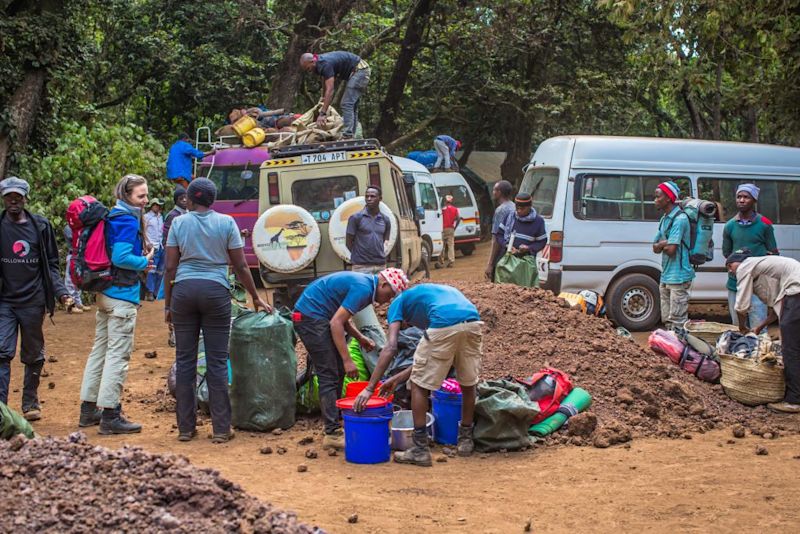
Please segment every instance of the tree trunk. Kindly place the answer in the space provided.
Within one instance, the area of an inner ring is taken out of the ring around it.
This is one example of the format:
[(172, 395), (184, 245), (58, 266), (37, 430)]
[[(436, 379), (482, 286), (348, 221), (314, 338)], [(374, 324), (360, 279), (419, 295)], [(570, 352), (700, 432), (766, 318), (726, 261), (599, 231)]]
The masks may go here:
[(35, 125), (37, 117), (43, 103), (47, 76), (45, 69), (39, 68), (26, 72), (21, 84), (17, 88), (8, 103), (8, 109), (11, 131), (6, 130), (0, 133), (0, 179), (4, 178), (11, 162), (12, 153), (19, 153), (25, 150)]
[(686, 83), (680, 92), (689, 113), (691, 121), (693, 133), (693, 137), (697, 139), (702, 139), (705, 137), (702, 119), (700, 116), (700, 112), (697, 107), (692, 97)]
[(435, 0), (418, 0), (409, 17), (399, 54), (389, 81), (387, 92), (380, 106), (380, 118), (374, 134), (383, 144), (388, 144), (398, 136), (398, 126), (397, 122), (400, 104), (414, 60), (421, 47), (423, 35), (428, 23)]
[(518, 189), (523, 177), (522, 167), (530, 162), (531, 152), (531, 141), (533, 130), (533, 124), (520, 114), (518, 114), (506, 120), (503, 133), (504, 137), (504, 146), (506, 150), (506, 157), (501, 166), (501, 175), (503, 179), (507, 180), (513, 184), (515, 189)]
[(754, 143), (760, 143), (760, 138), (758, 126), (758, 112), (755, 106), (751, 104), (745, 111), (743, 115), (744, 131), (747, 141)]
[(300, 68), (299, 63), (300, 56), (311, 49), (326, 34), (328, 29), (335, 26), (347, 13), (352, 6), (354, 0), (309, 0), (304, 8), (301, 19), (294, 25), (285, 55), (279, 66), (270, 86), (270, 94), (266, 104), (272, 109), (283, 108), (293, 110), (303, 78), (304, 71)]

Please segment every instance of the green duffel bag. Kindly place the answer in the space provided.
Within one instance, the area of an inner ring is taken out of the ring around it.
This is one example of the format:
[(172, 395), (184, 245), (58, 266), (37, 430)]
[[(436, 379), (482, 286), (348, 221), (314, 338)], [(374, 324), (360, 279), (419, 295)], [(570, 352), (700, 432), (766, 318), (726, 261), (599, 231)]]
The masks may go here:
[(257, 312), (247, 310), (240, 313), (233, 321), (230, 340), (230, 349), (232, 376), (230, 392), (233, 426), (244, 430), (267, 431), (277, 428), (287, 429), (295, 423), (296, 383), (297, 360), (295, 350), (293, 327), (291, 321), (276, 311), (269, 313), (263, 311)]
[(5, 403), (0, 402), (0, 439), (8, 440), (18, 434), (22, 434), (30, 439), (34, 438), (34, 430), (30, 424), (21, 414), (10, 408)]
[(498, 283), (510, 283), (525, 287), (539, 287), (539, 282), (538, 271), (535, 256), (529, 255), (518, 257), (510, 253), (506, 253), (499, 261), (495, 270), (495, 281)]
[(477, 398), (475, 408), (475, 423), (473, 436), (476, 449), (482, 452), (489, 452), (501, 450), (515, 450), (527, 447), (532, 443), (528, 433), (529, 425), (539, 413), (539, 403), (530, 400), (526, 387), (514, 381), (502, 379), (479, 382), (477, 386)]

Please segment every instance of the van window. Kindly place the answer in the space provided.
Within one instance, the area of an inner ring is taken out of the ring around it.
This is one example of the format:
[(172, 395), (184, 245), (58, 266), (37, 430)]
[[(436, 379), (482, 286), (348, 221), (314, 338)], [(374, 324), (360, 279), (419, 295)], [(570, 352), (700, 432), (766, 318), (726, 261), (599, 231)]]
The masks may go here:
[(645, 176), (635, 175), (604, 175), (593, 174), (581, 176), (577, 183), (576, 193), (578, 197), (575, 209), (575, 216), (580, 219), (593, 220), (648, 221), (658, 221), (661, 215), (655, 207), (653, 197), (659, 183), (670, 180), (675, 181), (679, 186), (682, 196), (691, 196), (691, 184), (688, 177)]
[(401, 175), (392, 168), (391, 175), (400, 212), (400, 216), (410, 219), (414, 217), (406, 194), (404, 181)]
[(724, 222), (733, 217), (737, 212), (735, 197), (737, 187), (743, 183), (753, 183), (760, 188), (757, 210), (776, 224), (796, 225), (800, 224), (800, 208), (796, 202), (800, 195), (800, 180), (774, 180), (760, 179), (752, 180), (700, 177), (698, 181), (698, 192), (701, 199), (717, 202), (719, 215), (717, 221)]
[(345, 201), (358, 196), (358, 183), (356, 177), (351, 175), (305, 180), (299, 180), (292, 183), (291, 190), (293, 203), (312, 213), (316, 212), (331, 211)]
[(419, 204), (426, 210), (436, 211), (438, 209), (435, 189), (431, 183), (418, 183), (420, 195)]
[(444, 197), (447, 195), (452, 195), (454, 200), (453, 205), (458, 208), (473, 208), (471, 199), (466, 185), (449, 185), (445, 186), (437, 186), (436, 189), (439, 195), (442, 205), (444, 204)]
[(559, 172), (557, 169), (537, 169), (524, 178), (519, 192), (530, 194), (533, 199), (533, 206), (536, 210), (538, 214), (545, 218), (551, 218), (553, 214), (556, 193), (558, 184)]
[[(252, 172), (252, 177), (248, 180), (242, 180), (242, 172), (246, 170), (244, 166), (228, 167), (216, 167), (201, 166), (200, 175), (213, 181), (217, 188), (217, 200), (234, 200), (257, 199), (259, 188), (259, 174), (258, 167), (246, 169)], [(212, 170), (208, 173), (209, 168)]]

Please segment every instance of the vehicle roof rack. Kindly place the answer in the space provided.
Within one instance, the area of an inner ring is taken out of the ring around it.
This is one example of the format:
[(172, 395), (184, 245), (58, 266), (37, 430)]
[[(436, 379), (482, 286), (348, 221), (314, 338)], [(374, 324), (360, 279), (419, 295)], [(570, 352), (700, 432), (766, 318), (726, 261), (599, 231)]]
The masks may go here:
[(354, 139), (350, 140), (345, 140), (317, 143), (293, 145), (270, 150), (271, 159), (292, 157), (306, 154), (347, 150), (381, 150), (380, 142), (376, 139)]

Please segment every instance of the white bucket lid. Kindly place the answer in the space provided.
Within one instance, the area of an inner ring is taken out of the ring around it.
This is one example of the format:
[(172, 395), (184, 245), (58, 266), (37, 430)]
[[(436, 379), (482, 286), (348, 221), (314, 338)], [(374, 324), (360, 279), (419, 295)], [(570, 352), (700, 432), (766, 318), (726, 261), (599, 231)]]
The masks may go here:
[(254, 251), (260, 262), (272, 271), (283, 273), (291, 273), (299, 271), (311, 264), (319, 253), (321, 237), (319, 226), (309, 212), (299, 206), (286, 204), (272, 207), (263, 213), (258, 219), (253, 229), (252, 241)]
[[(346, 245), (346, 234), (348, 221), (351, 216), (364, 208), (366, 204), (364, 196), (360, 196), (347, 200), (337, 207), (333, 213), (329, 222), (329, 230), (328, 228), (329, 239), (333, 249), (340, 258), (349, 263), (350, 261), (351, 252)], [(396, 243), (398, 232), (398, 223), (396, 218), (388, 206), (384, 202), (380, 202), (380, 207), (381, 213), (391, 221), (389, 240), (385, 244), (384, 253), (387, 258)]]

